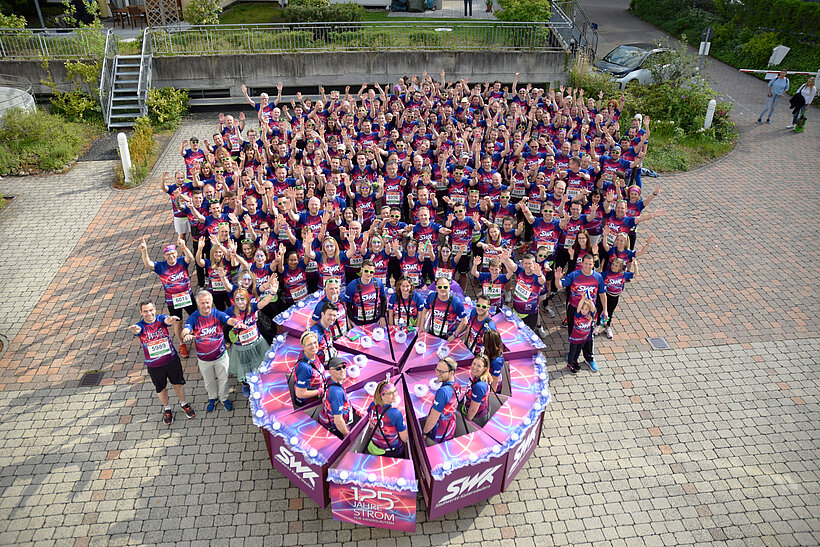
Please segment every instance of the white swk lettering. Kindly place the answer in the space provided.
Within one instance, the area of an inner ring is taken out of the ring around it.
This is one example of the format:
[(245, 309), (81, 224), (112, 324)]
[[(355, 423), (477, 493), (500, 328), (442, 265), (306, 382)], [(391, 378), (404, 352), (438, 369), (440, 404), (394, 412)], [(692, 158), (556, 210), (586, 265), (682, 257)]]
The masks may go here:
[(463, 477), (454, 481), (447, 486), (448, 494), (441, 498), (439, 505), (446, 503), (456, 498), (478, 489), (486, 483), (492, 484), (494, 478), (494, 474), (501, 466), (497, 465), (485, 470), (478, 474), (471, 476)]
[(517, 469), (523, 458), (535, 441), (536, 440), (537, 424), (532, 427), (527, 435), (518, 446), (513, 456), (513, 463), (510, 470), (510, 473)]
[(315, 479), (319, 478), (318, 474), (312, 471), (310, 467), (304, 466), (301, 462), (297, 460), (294, 454), (284, 446), (280, 446), (280, 453), (275, 456), (278, 461), (293, 470), (294, 473), (305, 481), (309, 483), (312, 488), (315, 488)]

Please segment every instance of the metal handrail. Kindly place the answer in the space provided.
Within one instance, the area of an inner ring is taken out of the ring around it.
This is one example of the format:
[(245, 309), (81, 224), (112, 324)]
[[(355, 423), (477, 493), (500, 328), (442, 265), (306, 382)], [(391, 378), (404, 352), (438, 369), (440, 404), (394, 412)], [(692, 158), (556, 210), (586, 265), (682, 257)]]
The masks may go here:
[(141, 116), (147, 115), (147, 97), (151, 82), (152, 60), (153, 49), (149, 34), (151, 27), (144, 28), (140, 62), (140, 68), (137, 95), (139, 103)]
[(508, 22), (436, 20), (427, 21), (345, 22), (321, 23), (282, 23), (239, 25), (202, 25), (183, 28), (176, 26), (152, 27), (146, 30), (153, 47), (153, 54), (157, 56), (184, 56), (195, 55), (272, 53), (300, 51), (435, 51), (439, 50), (454, 51), (555, 50), (559, 48), (550, 44), (548, 37), (551, 29), (561, 27), (572, 28), (572, 21), (563, 20), (552, 23), (534, 22)]
[[(15, 29), (1, 28), (0, 33), (0, 52), (2, 56), (0, 60), (39, 60), (44, 58), (57, 60), (98, 58), (100, 53), (89, 39), (90, 35), (100, 33), (101, 29), (89, 28), (61, 29)], [(107, 33), (111, 30), (105, 29)]]
[(112, 91), (115, 71), (116, 69), (116, 57), (118, 54), (118, 44), (116, 35), (109, 29), (106, 38), (105, 48), (103, 53), (100, 77), (99, 96), (101, 109), (105, 123), (109, 123), (112, 101)]

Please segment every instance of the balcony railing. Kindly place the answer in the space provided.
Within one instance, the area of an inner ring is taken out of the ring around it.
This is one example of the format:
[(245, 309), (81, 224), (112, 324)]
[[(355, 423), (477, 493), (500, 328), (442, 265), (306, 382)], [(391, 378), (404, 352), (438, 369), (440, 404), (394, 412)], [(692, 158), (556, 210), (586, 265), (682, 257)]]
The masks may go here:
[(473, 22), (440, 20), (432, 20), (421, 22), (361, 22), (194, 26), (185, 28), (175, 27), (153, 27), (148, 30), (155, 57), (329, 51), (371, 52), (376, 51), (555, 51), (563, 49), (559, 43), (549, 38), (551, 30), (563, 24), (569, 27), (572, 22), (534, 23)]

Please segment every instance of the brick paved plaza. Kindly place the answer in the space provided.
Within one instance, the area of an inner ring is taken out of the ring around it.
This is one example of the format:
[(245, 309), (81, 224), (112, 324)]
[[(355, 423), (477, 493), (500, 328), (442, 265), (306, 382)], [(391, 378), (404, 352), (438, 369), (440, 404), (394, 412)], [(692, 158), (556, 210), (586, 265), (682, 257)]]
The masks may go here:
[[(1, 191), (16, 198), (1, 215), (0, 333), (8, 339), (0, 364), (0, 544), (84, 545), (89, 544), (373, 545), (670, 545), (675, 544), (820, 545), (818, 371), (820, 310), (816, 290), (819, 187), (817, 169), (819, 126), (816, 108), (802, 136), (786, 132), (786, 108), (781, 104), (770, 127), (753, 123), (765, 95), (763, 82), (734, 73), (718, 87), (738, 98), (739, 145), (727, 158), (697, 171), (644, 181), (664, 188), (657, 201), (669, 214), (639, 230), (640, 241), (650, 228), (661, 240), (641, 262), (640, 280), (629, 286), (616, 315), (615, 340), (598, 339), (600, 373), (565, 374), (566, 337), (558, 318), (547, 321), (552, 401), (537, 450), (508, 492), (438, 520), (426, 523), (421, 496), (415, 536), (350, 526), (333, 520), (271, 466), (260, 433), (251, 423), (246, 400), (234, 393), (235, 411), (204, 414), (205, 392), (193, 357), (187, 361), (188, 394), (199, 416), (164, 427), (151, 381), (144, 372), (139, 346), (124, 328), (138, 319), (135, 303), (144, 298), (162, 303), (160, 284), (139, 262), (137, 239), (146, 234), (151, 257), (159, 257), (161, 244), (172, 240), (169, 206), (153, 181), (131, 191), (114, 191), (111, 162), (82, 162), (64, 175), (5, 179)], [(155, 174), (179, 167), (176, 148), (183, 137), (211, 135), (216, 119), (211, 115), (186, 121), (160, 159)], [(106, 371), (101, 387), (78, 388), (80, 375), (91, 368)], [(664, 335), (673, 349), (652, 352), (644, 338)]]

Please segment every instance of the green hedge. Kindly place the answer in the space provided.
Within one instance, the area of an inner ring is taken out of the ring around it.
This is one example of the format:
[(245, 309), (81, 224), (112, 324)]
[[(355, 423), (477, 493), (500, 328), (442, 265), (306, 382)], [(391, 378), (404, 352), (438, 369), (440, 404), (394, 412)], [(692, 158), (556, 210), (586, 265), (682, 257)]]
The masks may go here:
[[(709, 8), (709, 11), (694, 7), (694, 0), (630, 0), (630, 12), (677, 37), (685, 36), (690, 43), (700, 43), (702, 30), (710, 25), (714, 30), (710, 55), (721, 61), (738, 68), (765, 69), (773, 47), (781, 44), (792, 48), (779, 68), (791, 70), (815, 72), (820, 54), (818, 23), (820, 19), (820, 3), (812, 3), (799, 0), (744, 0), (744, 6), (730, 4), (727, 0), (716, 0), (711, 3), (701, 1), (696, 4)], [(792, 76), (790, 93), (794, 93), (800, 85), (806, 81), (809, 76)], [(820, 105), (820, 96), (813, 102)]]
[(343, 3), (324, 6), (289, 4), (283, 11), (283, 16), (286, 21), (291, 23), (306, 22), (354, 22), (363, 20), (365, 9), (361, 6), (351, 3)]

